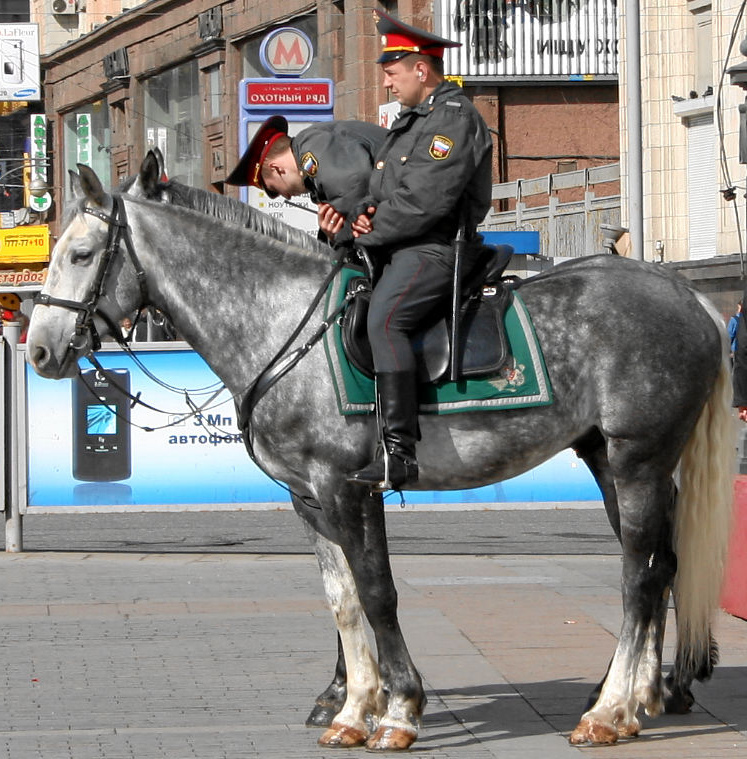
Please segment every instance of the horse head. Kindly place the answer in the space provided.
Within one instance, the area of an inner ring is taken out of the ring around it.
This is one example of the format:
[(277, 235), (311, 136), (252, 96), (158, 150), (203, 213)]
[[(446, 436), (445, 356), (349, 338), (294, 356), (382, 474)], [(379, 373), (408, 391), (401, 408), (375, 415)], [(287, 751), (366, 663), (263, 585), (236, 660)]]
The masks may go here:
[[(126, 251), (134, 258), (122, 198), (106, 193), (98, 177), (89, 167), (78, 164), (79, 174), (69, 171), (75, 200), (74, 209), (52, 253), (46, 284), (39, 295), (32, 316), (27, 339), (27, 358), (37, 373), (50, 378), (75, 377), (78, 359), (97, 349), (103, 336), (117, 334), (119, 321), (140, 305), (137, 294), (137, 264), (127, 267)], [(125, 267), (129, 274), (121, 276)]]

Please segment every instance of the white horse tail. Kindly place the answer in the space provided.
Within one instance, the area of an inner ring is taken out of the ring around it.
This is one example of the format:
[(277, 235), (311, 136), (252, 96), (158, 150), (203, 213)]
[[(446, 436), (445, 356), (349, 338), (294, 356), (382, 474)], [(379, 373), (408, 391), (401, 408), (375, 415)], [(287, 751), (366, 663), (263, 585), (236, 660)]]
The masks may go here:
[(712, 615), (718, 607), (730, 532), (733, 508), (733, 480), (735, 460), (735, 427), (732, 409), (732, 388), (729, 343), (722, 317), (706, 297), (698, 294), (698, 300), (719, 328), (722, 344), (722, 358), (716, 382), (682, 454), (680, 465), (680, 483), (675, 518), (675, 549), (678, 561), (674, 588), (677, 617), (677, 668), (683, 677), (690, 675), (701, 680), (709, 676), (717, 659), (717, 648), (711, 637)]

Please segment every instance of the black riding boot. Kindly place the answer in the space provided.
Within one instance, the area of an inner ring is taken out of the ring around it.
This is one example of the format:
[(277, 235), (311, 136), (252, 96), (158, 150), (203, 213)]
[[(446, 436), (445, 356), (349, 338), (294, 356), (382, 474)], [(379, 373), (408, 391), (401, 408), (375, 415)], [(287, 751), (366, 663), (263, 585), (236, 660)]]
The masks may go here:
[(348, 476), (348, 480), (368, 486), (374, 492), (396, 489), (415, 484), (418, 479), (418, 468), (415, 451), (418, 429), (418, 409), (416, 373), (407, 371), (378, 373), (376, 378), (381, 414), (383, 419), (385, 448), (388, 455), (384, 456), (379, 453), (371, 463), (362, 469)]

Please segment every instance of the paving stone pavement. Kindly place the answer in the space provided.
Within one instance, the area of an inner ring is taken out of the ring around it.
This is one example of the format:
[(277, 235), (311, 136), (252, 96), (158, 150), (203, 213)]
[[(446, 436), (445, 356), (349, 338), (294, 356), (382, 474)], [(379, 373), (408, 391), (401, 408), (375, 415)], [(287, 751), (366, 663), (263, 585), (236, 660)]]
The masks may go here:
[[(336, 653), (334, 625), (324, 602), (316, 560), (310, 555), (214, 553), (42, 553), (0, 554), (0, 757), (11, 759), (249, 759), (253, 757), (325, 759), (364, 754), (317, 747), (317, 731), (302, 727), (314, 698), (329, 682)], [(645, 720), (641, 737), (609, 748), (575, 748), (566, 743), (592, 687), (605, 671), (620, 623), (619, 556), (604, 555), (399, 556), (393, 557), (403, 627), (415, 661), (423, 673), (429, 699), (421, 734), (410, 756), (438, 759), (557, 759), (588, 756), (612, 759), (747, 757), (747, 622), (722, 614), (717, 621), (723, 661), (710, 683), (696, 686), (697, 705), (690, 715)], [(664, 656), (671, 660), (669, 636)]]

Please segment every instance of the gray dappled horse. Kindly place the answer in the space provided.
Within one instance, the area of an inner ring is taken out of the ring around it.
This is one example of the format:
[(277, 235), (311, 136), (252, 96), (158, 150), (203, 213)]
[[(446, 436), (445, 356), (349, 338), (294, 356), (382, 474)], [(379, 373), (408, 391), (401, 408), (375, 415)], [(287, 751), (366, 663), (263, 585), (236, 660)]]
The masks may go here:
[[(677, 610), (677, 651), (673, 681), (677, 686), (710, 675), (715, 655), (710, 633), (711, 615), (717, 604), (731, 513), (732, 428), (728, 347), (720, 315), (682, 279), (656, 266), (607, 255), (574, 260), (519, 286), (541, 342), (556, 401), (551, 406), (421, 417), (421, 489), (431, 490), (475, 487), (516, 476), (572, 445), (594, 473), (623, 550), (622, 581), (624, 619), (616, 650), (596, 700), (570, 736), (573, 743), (605, 743), (639, 732), (638, 707), (657, 715), (663, 706), (661, 656), (669, 587), (674, 586)], [(40, 375), (55, 378), (75, 376), (78, 359), (92, 349), (91, 323), (101, 332), (147, 302), (169, 315), (176, 328), (239, 399), (294, 329), (330, 268), (330, 248), (278, 224), (258, 233), (194, 211), (123, 195), (107, 195), (93, 171), (82, 167), (75, 179), (76, 200), (53, 254), (41, 304), (35, 308), (27, 339), (28, 360)], [(253, 452), (263, 469), (292, 488), (294, 506), (313, 534), (328, 600), (334, 611), (349, 673), (345, 705), (319, 741), (324, 745), (366, 745), (374, 750), (410, 747), (426, 700), (421, 681), (406, 647), (397, 619), (397, 601), (387, 549), (382, 498), (346, 481), (346, 473), (366, 463), (377, 442), (373, 417), (340, 417), (324, 351), (319, 344), (256, 405), (250, 430)], [(362, 620), (364, 613), (374, 631), (377, 659), (369, 651)], [(321, 309), (299, 343), (322, 319)]]

